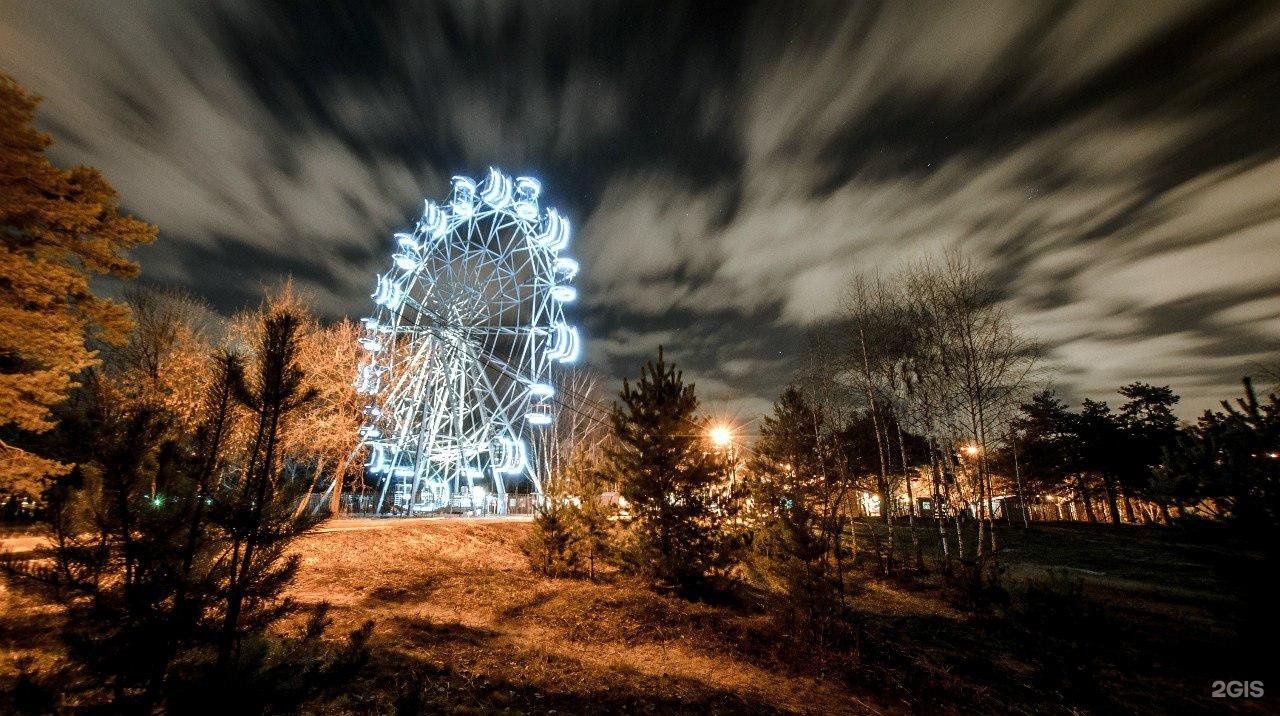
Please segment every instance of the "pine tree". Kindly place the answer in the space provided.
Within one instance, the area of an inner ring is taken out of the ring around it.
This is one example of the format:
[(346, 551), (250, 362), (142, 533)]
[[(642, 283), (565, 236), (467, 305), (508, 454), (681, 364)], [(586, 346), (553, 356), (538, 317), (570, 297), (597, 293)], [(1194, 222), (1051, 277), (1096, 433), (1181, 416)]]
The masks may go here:
[(138, 267), (124, 256), (128, 248), (153, 241), (157, 228), (118, 212), (115, 191), (95, 169), (81, 167), (65, 170), (54, 167), (44, 155), (53, 138), (31, 127), (38, 101), (7, 75), (0, 73), (0, 234), (4, 239), (0, 257), (0, 486), (15, 491), (37, 492), (42, 476), (65, 473), (70, 467), (19, 446), (54, 426), (51, 408), (64, 401), (76, 384), (76, 375), (99, 361), (87, 341), (123, 342), (131, 325), (126, 307), (95, 295), (88, 286), (91, 273), (131, 279)]
[[(181, 560), (194, 503), (200, 498), (183, 467), (190, 451), (167, 440), (172, 427), (166, 414), (152, 406), (129, 399), (96, 373), (85, 380), (91, 432), (85, 433), (94, 457), (78, 465), (73, 476), (56, 481), (48, 494), (54, 545), (52, 573), (26, 575), (46, 579), (69, 616), (62, 634), (72, 660), (84, 666), (97, 682), (111, 689), (114, 704), (149, 706), (157, 701), (169, 665), (182, 640), (195, 630), (198, 615), (210, 606), (206, 600), (176, 600), (179, 591), (192, 595), (207, 594), (208, 583), (197, 586), (185, 580), (192, 574), (175, 569)], [(191, 543), (190, 564), (198, 571), (209, 568), (212, 558), (205, 541)], [(152, 489), (157, 483), (163, 484), (163, 494)]]
[(601, 499), (607, 482), (597, 458), (581, 446), (571, 451), (569, 459), (562, 467), (553, 471), (543, 482), (542, 500), (538, 507), (529, 536), (523, 546), (534, 570), (547, 576), (556, 577), (584, 575), (594, 580), (599, 566), (613, 557), (616, 508)]
[(554, 578), (573, 575), (580, 569), (580, 548), (581, 536), (574, 501), (576, 497), (573, 493), (574, 473), (581, 469), (580, 460), (571, 460), (569, 464), (547, 476), (542, 485), (542, 498), (537, 508), (530, 533), (523, 546), (533, 569), (540, 574)]
[(1120, 480), (1126, 519), (1131, 522), (1135, 521), (1132, 496), (1145, 497), (1149, 495), (1165, 451), (1176, 446), (1180, 431), (1180, 423), (1172, 408), (1181, 400), (1169, 386), (1155, 386), (1140, 382), (1134, 382), (1119, 389), (1119, 393), (1127, 399), (1120, 409), (1118, 415), (1124, 447), (1119, 456), (1121, 473)]
[(720, 455), (708, 449), (704, 423), (695, 415), (699, 404), (693, 385), (684, 383), (681, 372), (667, 363), (660, 347), (657, 359), (646, 364), (636, 385), (624, 380), (620, 406), (615, 403), (611, 415), (615, 444), (605, 450), (610, 469), (618, 481), (621, 495), (630, 505), (635, 539), (634, 567), (654, 580), (686, 591), (708, 586), (709, 582), (726, 576), (735, 559), (733, 540), (725, 528), (731, 502), (727, 493), (727, 471)]
[(1123, 434), (1121, 424), (1105, 402), (1085, 399), (1078, 414), (1074, 417), (1078, 446), (1077, 456), (1081, 473), (1101, 476), (1111, 520), (1114, 525), (1120, 525), (1120, 515), (1118, 503), (1118, 478), (1122, 470)]
[(587, 577), (594, 580), (602, 563), (611, 562), (614, 555), (616, 507), (602, 499), (609, 483), (605, 472), (597, 462), (590, 460), (579, 450), (571, 464), (576, 464), (575, 481), (579, 501), (576, 506), (575, 517), (580, 554), (585, 561)]
[(282, 465), (293, 460), (279, 438), (311, 396), (298, 364), (299, 316), (269, 305), (261, 311), (248, 358), (224, 352), (214, 356), (192, 430), (181, 413), (166, 410), (164, 381), (137, 384), (128, 370), (123, 376), (91, 370), (76, 394), (83, 413), (74, 423), (86, 445), (73, 474), (55, 481), (49, 492), (53, 548), (49, 569), (39, 562), (0, 564), (24, 578), (17, 583), (50, 594), (68, 613), (62, 632), (69, 654), (96, 686), (107, 687), (114, 710), (263, 712), (265, 699), (277, 705), (295, 702), (319, 685), (329, 683), (363, 654), (370, 625), (353, 632), (348, 645), (336, 652), (319, 639), (327, 622), (321, 604), (300, 641), (275, 636), (269, 627), (297, 608), (283, 593), (300, 562), (290, 546), (319, 519), (295, 510), (309, 482), (293, 478)]
[(1269, 533), (1264, 544), (1276, 544), (1275, 533), (1280, 530), (1280, 395), (1273, 393), (1261, 397), (1248, 377), (1243, 379), (1243, 395), (1232, 401), (1221, 401), (1221, 411), (1205, 411), (1194, 426), (1187, 429), (1175, 446), (1166, 450), (1163, 460), (1164, 466), (1158, 469), (1162, 491), (1171, 496), (1179, 507), (1194, 505), (1216, 510), (1249, 529)]
[(1067, 406), (1050, 390), (1044, 390), (1032, 396), (1031, 401), (1020, 406), (1020, 415), (1014, 419), (1014, 428), (1019, 431), (1018, 448), (1023, 470), (1029, 477), (1029, 491), (1034, 494), (1072, 488), (1069, 482), (1076, 464), (1073, 455), (1076, 443), (1074, 418)]
[(236, 482), (226, 490), (226, 500), (220, 501), (216, 519), (230, 536), (229, 570), (225, 612), (218, 647), (219, 668), (225, 669), (238, 654), (243, 635), (256, 633), (291, 610), (289, 601), (274, 599), (297, 571), (300, 561), (297, 555), (285, 556), (288, 545), (319, 522), (319, 516), (296, 511), (299, 498), (308, 488), (307, 482), (290, 480), (287, 472), (281, 468), (288, 456), (282, 449), (281, 438), (297, 411), (315, 398), (315, 389), (309, 389), (298, 361), (304, 318), (291, 306), (273, 306), (267, 303), (254, 344), (256, 359), (247, 379), (233, 382), (237, 397), (254, 417), (255, 429)]
[(795, 626), (806, 635), (827, 642), (843, 632), (847, 591), (842, 537), (847, 521), (841, 507), (854, 485), (843, 471), (835, 469), (835, 447), (821, 416), (796, 388), (788, 388), (776, 402), (773, 415), (764, 417), (760, 436), (749, 464), (750, 490), (761, 531), (756, 543), (778, 563), (786, 593), (785, 608)]

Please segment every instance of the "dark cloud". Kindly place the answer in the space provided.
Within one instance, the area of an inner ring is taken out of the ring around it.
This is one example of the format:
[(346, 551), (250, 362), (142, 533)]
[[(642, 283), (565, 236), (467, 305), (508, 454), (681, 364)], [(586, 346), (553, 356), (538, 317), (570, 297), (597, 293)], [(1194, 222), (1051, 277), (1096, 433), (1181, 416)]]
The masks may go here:
[(222, 3), (8, 4), (0, 8), (0, 66), (46, 98), (42, 121), (58, 137), (57, 159), (100, 166), (135, 212), (162, 226), (161, 241), (140, 253), (147, 280), (188, 286), (230, 311), (287, 271), (332, 315), (361, 315), (393, 230), (409, 223), (424, 196), (441, 197), (452, 173), (478, 174), (490, 165), (542, 177), (548, 199), (577, 220), (576, 254), (584, 262), (581, 318), (590, 329), (589, 358), (613, 375), (632, 374), (659, 343), (667, 345), (713, 405), (745, 415), (761, 409), (791, 374), (804, 330), (836, 318), (843, 287), (854, 273), (894, 269), (906, 260), (958, 246), (987, 266), (1021, 325), (1047, 344), (1068, 392), (1102, 397), (1129, 380), (1170, 382), (1183, 391), (1188, 414), (1230, 392), (1238, 375), (1280, 351), (1280, 12), (1264, 3), (730, 3)]

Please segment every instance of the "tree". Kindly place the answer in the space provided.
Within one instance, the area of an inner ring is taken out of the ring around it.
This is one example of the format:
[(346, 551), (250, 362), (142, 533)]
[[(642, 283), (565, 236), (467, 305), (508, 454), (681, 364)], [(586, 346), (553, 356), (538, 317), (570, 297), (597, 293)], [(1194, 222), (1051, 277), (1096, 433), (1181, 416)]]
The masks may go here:
[(63, 635), (73, 659), (86, 667), (94, 683), (109, 688), (113, 707), (150, 712), (163, 705), (171, 712), (213, 709), (240, 712), (265, 710), (265, 700), (282, 709), (360, 659), (371, 625), (355, 630), (347, 646), (335, 651), (318, 640), (327, 625), (322, 604), (308, 623), (303, 639), (284, 644), (267, 629), (296, 607), (282, 592), (298, 567), (298, 557), (288, 555), (290, 544), (314, 525), (317, 518), (295, 513), (298, 496), (308, 485), (279, 467), (289, 456), (279, 454), (279, 434), (309, 396), (297, 363), (298, 317), (288, 312), (265, 310), (248, 360), (225, 352), (214, 356), (194, 430), (162, 400), (129, 392), (100, 371), (91, 371), (79, 391), (85, 416), (75, 424), (88, 444), (88, 457), (50, 490), (54, 550), (50, 570), (35, 563), (9, 565), (29, 583), (46, 587), (69, 612)]
[[(1222, 411), (1205, 411), (1194, 426), (1185, 431), (1175, 448), (1166, 450), (1164, 464), (1157, 472), (1164, 494), (1176, 496), (1178, 507), (1195, 504), (1228, 517), (1250, 529), (1271, 533), (1280, 528), (1280, 397), (1275, 392), (1260, 398), (1249, 377), (1243, 379), (1243, 395), (1232, 402), (1222, 400)], [(1269, 543), (1275, 541), (1272, 533)]]
[(71, 467), (22, 447), (30, 435), (48, 432), (54, 425), (51, 409), (66, 399), (81, 371), (98, 363), (97, 354), (88, 346), (93, 340), (115, 345), (125, 340), (131, 325), (126, 307), (93, 294), (88, 283), (91, 274), (133, 278), (138, 267), (124, 256), (129, 248), (154, 240), (157, 228), (119, 212), (114, 190), (96, 170), (80, 166), (66, 171), (53, 166), (44, 155), (53, 138), (31, 127), (38, 101), (7, 75), (0, 73), (0, 233), (4, 236), (0, 258), (0, 487), (27, 492), (37, 492), (40, 477), (65, 473)]
[[(957, 553), (964, 554), (960, 514), (973, 506), (979, 519), (976, 557), (995, 550), (992, 459), (1009, 433), (1009, 423), (1030, 382), (1038, 348), (1015, 328), (991, 279), (960, 254), (952, 253), (943, 262), (922, 261), (885, 279), (855, 277), (845, 301), (844, 321), (836, 328), (840, 334), (828, 343), (841, 343), (838, 377), (832, 381), (834, 389), (849, 383), (858, 394), (874, 445), (865, 452), (878, 470), (876, 491), (882, 495), (882, 516), (888, 521), (895, 506), (893, 484), (900, 477), (904, 481), (908, 500), (907, 520), (914, 527), (916, 504), (911, 474), (913, 466), (928, 465), (932, 473), (938, 531), (945, 555), (950, 558), (943, 512), (955, 515)], [(891, 554), (894, 530), (889, 528)], [(962, 448), (968, 458), (956, 457)]]
[[(898, 332), (900, 343), (904, 350), (897, 374), (902, 387), (903, 418), (913, 424), (922, 437), (932, 478), (932, 499), (934, 516), (944, 559), (950, 562), (952, 554), (948, 544), (946, 511), (953, 506), (950, 499), (953, 485), (958, 496), (959, 486), (955, 481), (957, 471), (953, 451), (942, 446), (956, 446), (956, 431), (953, 421), (956, 403), (953, 375), (947, 360), (949, 336), (939, 304), (928, 300), (936, 269), (926, 264), (903, 273), (898, 282), (907, 296), (903, 301), (902, 318)], [(963, 539), (956, 508), (956, 529), (957, 555), (963, 557)]]
[(1036, 493), (1056, 491), (1067, 485), (1074, 472), (1075, 462), (1073, 458), (1075, 439), (1074, 417), (1065, 403), (1058, 399), (1053, 390), (1044, 390), (1034, 395), (1029, 402), (1021, 405), (1021, 415), (1014, 420), (1014, 427), (1018, 432), (1019, 458), (1031, 492)]
[[(995, 551), (991, 477), (987, 462), (994, 438), (1000, 435), (995, 423), (1015, 403), (1024, 389), (1035, 362), (1035, 346), (1016, 331), (1009, 316), (995, 296), (995, 288), (988, 277), (977, 270), (969, 260), (953, 254), (938, 268), (932, 271), (933, 279), (927, 282), (924, 293), (932, 313), (937, 314), (943, 346), (944, 373), (952, 376), (954, 403), (960, 418), (957, 422), (976, 451), (975, 462), (979, 515), (985, 519), (990, 550)], [(980, 557), (983, 549), (982, 531), (985, 524), (980, 522), (977, 550)]]
[(209, 309), (198, 300), (178, 290), (143, 286), (126, 289), (125, 299), (133, 320), (133, 327), (126, 341), (117, 346), (107, 346), (102, 350), (105, 375), (131, 400), (147, 402), (167, 413), (176, 429), (187, 432), (194, 430), (200, 418), (201, 400), (210, 377), (211, 331)]
[(616, 528), (617, 508), (605, 499), (605, 493), (610, 487), (608, 476), (590, 452), (579, 451), (586, 456), (580, 463), (577, 459), (570, 461), (578, 467), (575, 476), (576, 489), (579, 499), (575, 512), (578, 533), (579, 551), (587, 561), (587, 577), (594, 580), (601, 565), (615, 560)]
[(858, 489), (875, 494), (880, 501), (882, 515), (890, 511), (894, 490), (888, 472), (880, 470), (881, 443), (876, 439), (880, 426), (879, 420), (874, 420), (870, 410), (853, 411), (836, 429), (839, 454), (847, 473)]
[(601, 446), (609, 435), (608, 405), (600, 393), (604, 378), (590, 369), (576, 367), (556, 372), (552, 377), (552, 383), (561, 409), (556, 412), (553, 429), (541, 431), (536, 449), (547, 466), (548, 472), (554, 472), (574, 460), (583, 458), (595, 463), (599, 460)]
[(214, 517), (230, 537), (225, 611), (218, 641), (218, 666), (224, 671), (237, 654), (243, 635), (253, 633), (281, 618), (292, 606), (287, 600), (273, 603), (272, 599), (296, 572), (300, 559), (297, 555), (285, 556), (288, 545), (319, 521), (319, 516), (296, 512), (297, 499), (307, 484), (289, 480), (289, 474), (279, 467), (289, 456), (282, 450), (281, 439), (294, 415), (317, 394), (308, 388), (298, 359), (305, 318), (290, 306), (266, 305), (262, 313), (260, 326), (254, 337), (255, 360), (252, 373), (231, 382), (237, 398), (251, 412), (256, 424), (236, 480), (225, 490), (226, 498)]
[(1131, 499), (1132, 495), (1147, 496), (1166, 452), (1176, 445), (1181, 430), (1179, 421), (1172, 408), (1181, 400), (1168, 386), (1153, 386), (1139, 381), (1120, 388), (1119, 393), (1127, 399), (1117, 415), (1123, 434), (1125, 446), (1121, 456), (1120, 485), (1122, 489), (1126, 518), (1130, 522), (1135, 521)]
[[(195, 624), (180, 624), (173, 601), (183, 577), (172, 570), (186, 508), (196, 496), (189, 484), (172, 475), (175, 461), (181, 460), (184, 452), (165, 445), (169, 426), (163, 413), (154, 407), (128, 401), (107, 382), (90, 375), (83, 389), (90, 394), (89, 439), (93, 459), (78, 465), (72, 476), (59, 480), (48, 494), (54, 542), (54, 573), (46, 575), (69, 616), (63, 635), (72, 659), (86, 667), (93, 678), (111, 689), (113, 702), (151, 704), (159, 697), (165, 675), (182, 635), (194, 632)], [(162, 473), (170, 499), (167, 504), (150, 490)], [(189, 588), (192, 595), (205, 591)]]
[(864, 394), (866, 403), (865, 415), (869, 420), (875, 442), (876, 463), (878, 470), (877, 492), (881, 498), (881, 517), (889, 527), (889, 549), (891, 553), (893, 544), (892, 515), (892, 501), (888, 499), (889, 487), (888, 455), (891, 450), (888, 433), (883, 424), (884, 400), (877, 400), (884, 392), (881, 382), (888, 371), (886, 367), (892, 360), (892, 353), (884, 342), (876, 339), (889, 335), (890, 331), (884, 330), (893, 323), (891, 296), (884, 285), (878, 282), (873, 284), (860, 277), (855, 279), (846, 302), (846, 314), (851, 325), (853, 338), (849, 356), (846, 360), (852, 375)]
[(825, 427), (823, 417), (796, 387), (789, 387), (775, 403), (773, 415), (764, 417), (760, 436), (748, 465), (749, 487), (760, 532), (754, 544), (777, 562), (787, 596), (784, 606), (793, 623), (804, 635), (828, 642), (844, 632), (848, 595), (842, 538), (848, 519), (842, 508), (852, 487), (848, 472), (838, 469), (837, 438)]
[[(1118, 478), (1123, 469), (1123, 453), (1125, 449), (1125, 437), (1120, 423), (1105, 401), (1084, 399), (1079, 414), (1074, 417), (1077, 446), (1075, 453), (1076, 469), (1083, 481), (1083, 475), (1092, 474), (1101, 477), (1112, 523), (1119, 526), (1121, 520), (1118, 505)], [(1089, 509), (1091, 522), (1093, 520), (1092, 510)]]
[(620, 405), (615, 403), (611, 412), (614, 441), (605, 451), (608, 467), (619, 483), (620, 492), (630, 505), (636, 541), (632, 564), (648, 577), (684, 590), (703, 588), (711, 581), (725, 577), (735, 560), (733, 540), (725, 530), (730, 502), (720, 455), (707, 450), (704, 422), (696, 417), (698, 402), (693, 385), (684, 383), (681, 372), (666, 363), (663, 350), (659, 347), (658, 358), (643, 367), (640, 380), (634, 385), (624, 380)]
[(314, 462), (310, 494), (323, 485), (327, 475), (332, 475), (333, 489), (328, 509), (332, 513), (338, 512), (344, 480), (363, 480), (363, 470), (359, 461), (349, 459), (358, 444), (358, 431), (363, 419), (362, 409), (365, 403), (355, 389), (351, 377), (356, 374), (361, 352), (358, 340), (362, 333), (355, 322), (345, 319), (327, 326), (320, 326), (313, 321), (302, 339), (298, 359), (315, 398), (302, 407), (302, 411), (288, 428), (283, 439), (290, 453), (300, 460)]
[[(310, 482), (310, 489), (301, 495), (296, 509), (300, 513), (309, 508), (338, 513), (345, 480), (362, 480), (363, 473), (360, 461), (353, 459), (359, 440), (358, 431), (363, 419), (362, 410), (367, 402), (356, 391), (352, 381), (363, 353), (358, 341), (362, 331), (356, 323), (346, 318), (327, 325), (322, 324), (311, 311), (306, 296), (297, 290), (290, 277), (268, 290), (261, 307), (238, 314), (231, 320), (228, 331), (230, 344), (250, 349), (260, 338), (264, 313), (288, 313), (298, 318), (296, 361), (304, 382), (301, 390), (312, 397), (298, 407), (297, 414), (283, 425), (280, 437), (280, 452), (285, 458), (281, 465), (294, 477), (304, 477)], [(321, 493), (324, 505), (316, 504), (317, 493)]]
[(544, 480), (542, 500), (534, 517), (532, 530), (523, 547), (535, 571), (551, 577), (571, 576), (585, 573), (589, 579), (595, 579), (598, 567), (612, 556), (615, 508), (603, 501), (606, 480), (591, 451), (581, 448), (574, 450), (564, 466), (553, 472)]
[(571, 478), (568, 473), (577, 467), (572, 463), (568, 467), (547, 475), (543, 482), (543, 492), (541, 501), (537, 507), (529, 534), (522, 546), (534, 571), (551, 578), (573, 575), (580, 569), (579, 530), (575, 519), (573, 497), (568, 486)]

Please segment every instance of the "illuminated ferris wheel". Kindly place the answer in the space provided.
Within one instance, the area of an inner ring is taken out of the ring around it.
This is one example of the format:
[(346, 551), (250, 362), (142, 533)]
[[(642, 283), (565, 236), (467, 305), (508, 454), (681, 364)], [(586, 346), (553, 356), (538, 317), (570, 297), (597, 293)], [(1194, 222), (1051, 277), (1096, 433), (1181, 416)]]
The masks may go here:
[(455, 176), (451, 199), (443, 205), (428, 201), (413, 232), (397, 234), (392, 268), (377, 279), (374, 316), (364, 319), (364, 358), (355, 383), (357, 392), (369, 398), (359, 436), (366, 451), (365, 473), (377, 486), (376, 512), (408, 515), (442, 511), (504, 514), (507, 510), (509, 488), (527, 486), (532, 494), (540, 493), (536, 431), (553, 423), (556, 398), (551, 374), (557, 364), (574, 362), (581, 350), (578, 330), (565, 321), (563, 309), (578, 293), (570, 283), (579, 270), (577, 262), (560, 254), (569, 243), (570, 223), (553, 209), (539, 209), (540, 183), (529, 177), (511, 178), (493, 168), (481, 183)]

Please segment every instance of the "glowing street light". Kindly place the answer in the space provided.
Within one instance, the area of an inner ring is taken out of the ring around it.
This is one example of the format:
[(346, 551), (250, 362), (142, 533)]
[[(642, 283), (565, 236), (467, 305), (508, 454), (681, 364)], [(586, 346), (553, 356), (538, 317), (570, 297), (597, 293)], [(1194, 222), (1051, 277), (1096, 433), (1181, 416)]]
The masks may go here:
[(710, 439), (715, 446), (719, 448), (723, 448), (727, 446), (731, 443), (733, 438), (731, 430), (725, 426), (715, 426), (710, 430), (709, 435)]
[(971, 457), (976, 456), (980, 450), (978, 446), (974, 445), (968, 445), (963, 448), (964, 452)]

